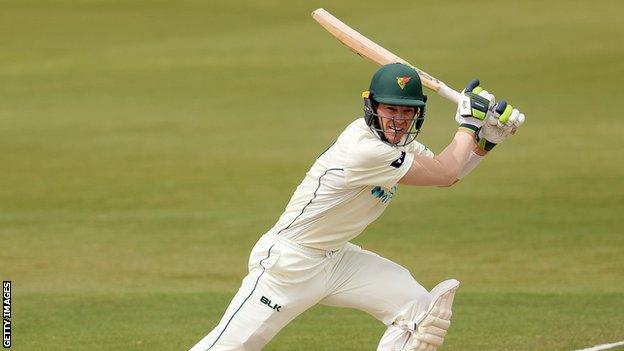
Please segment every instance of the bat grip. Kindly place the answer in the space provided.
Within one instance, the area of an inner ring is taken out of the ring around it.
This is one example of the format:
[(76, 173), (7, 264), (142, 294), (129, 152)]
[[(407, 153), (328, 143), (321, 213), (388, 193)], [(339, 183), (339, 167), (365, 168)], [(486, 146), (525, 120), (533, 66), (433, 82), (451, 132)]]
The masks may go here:
[(439, 95), (451, 101), (456, 104), (458, 103), (460, 95), (460, 93), (451, 88), (444, 84), (441, 84), (437, 92)]

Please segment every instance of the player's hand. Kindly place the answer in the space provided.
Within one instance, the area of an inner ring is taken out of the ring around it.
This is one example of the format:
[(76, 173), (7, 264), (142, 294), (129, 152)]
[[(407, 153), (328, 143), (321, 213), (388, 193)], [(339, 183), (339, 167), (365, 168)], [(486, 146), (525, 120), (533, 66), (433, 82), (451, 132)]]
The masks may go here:
[(501, 100), (493, 109), (494, 113), (486, 118), (485, 122), (477, 133), (477, 143), (480, 148), (486, 151), (490, 151), (494, 146), (504, 141), (510, 134), (514, 134), (519, 127), (525, 122), (525, 115), (511, 105), (507, 104), (505, 100)]
[(480, 83), (478, 79), (475, 79), (468, 83), (460, 95), (460, 100), (459, 98), (455, 119), (460, 124), (460, 128), (465, 128), (471, 130), (476, 133), (478, 130), (484, 123), (487, 117), (494, 114), (493, 109), (495, 102), (495, 96), (487, 91), (482, 89), (479, 85)]

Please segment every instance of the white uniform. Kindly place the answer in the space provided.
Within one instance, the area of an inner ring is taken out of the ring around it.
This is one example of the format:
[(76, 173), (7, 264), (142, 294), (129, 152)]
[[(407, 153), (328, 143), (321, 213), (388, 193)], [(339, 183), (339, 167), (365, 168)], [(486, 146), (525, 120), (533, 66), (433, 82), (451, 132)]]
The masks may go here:
[(396, 193), (398, 180), (405, 175), (417, 154), (433, 157), (433, 152), (415, 141), (406, 147), (395, 147), (384, 143), (377, 138), (361, 118), (349, 125), (332, 146), (319, 157), (296, 190), (280, 219), (255, 245), (249, 258), (249, 272), (216, 328), (193, 347), (190, 351), (225, 350), (259, 350), (284, 326), (302, 312), (316, 304), (356, 308), (365, 311), (389, 326), (380, 343), (378, 350), (399, 350), (409, 337), (407, 330), (396, 327), (392, 323), (413, 321), (430, 303), (431, 295), (401, 266), (376, 254), (349, 243), (383, 212)]

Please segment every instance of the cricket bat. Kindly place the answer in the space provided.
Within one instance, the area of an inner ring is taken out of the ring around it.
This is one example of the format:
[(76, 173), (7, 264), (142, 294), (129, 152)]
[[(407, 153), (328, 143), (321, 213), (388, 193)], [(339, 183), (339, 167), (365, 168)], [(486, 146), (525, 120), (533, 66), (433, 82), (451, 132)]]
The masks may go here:
[(384, 48), (353, 29), (335, 17), (323, 8), (320, 8), (312, 12), (312, 17), (330, 33), (355, 53), (379, 65), (383, 65), (393, 63), (400, 63), (408, 65), (414, 68), (418, 73), (422, 83), (426, 87), (434, 91), (441, 96), (457, 104), (460, 94), (455, 90), (446, 85), (445, 83), (412, 65), (403, 59)]

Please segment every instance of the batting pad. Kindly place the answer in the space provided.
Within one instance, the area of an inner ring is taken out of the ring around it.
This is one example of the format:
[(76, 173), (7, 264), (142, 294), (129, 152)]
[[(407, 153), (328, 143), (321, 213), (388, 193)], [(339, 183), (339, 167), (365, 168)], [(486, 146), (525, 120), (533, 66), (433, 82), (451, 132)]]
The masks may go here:
[(442, 343), (449, 327), (452, 314), (452, 306), (455, 294), (461, 282), (454, 279), (450, 279), (442, 282), (437, 285), (431, 290), (432, 300), (427, 311), (418, 316), (414, 322), (416, 323), (416, 329), (414, 334), (413, 345), (408, 349), (414, 351), (435, 351)]

